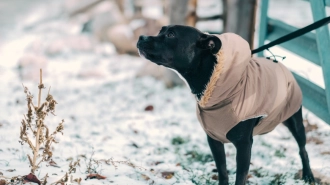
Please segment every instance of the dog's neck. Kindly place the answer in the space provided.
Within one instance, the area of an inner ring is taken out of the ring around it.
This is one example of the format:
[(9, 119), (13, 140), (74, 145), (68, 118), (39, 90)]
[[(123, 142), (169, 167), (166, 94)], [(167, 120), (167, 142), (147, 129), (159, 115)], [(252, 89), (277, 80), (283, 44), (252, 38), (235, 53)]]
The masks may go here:
[(208, 55), (195, 59), (194, 64), (195, 62), (198, 66), (193, 69), (195, 70), (182, 71), (178, 71), (185, 79), (187, 82), (190, 88), (192, 93), (200, 100), (207, 85), (211, 77), (214, 67), (216, 64), (216, 58), (213, 54), (208, 54)]

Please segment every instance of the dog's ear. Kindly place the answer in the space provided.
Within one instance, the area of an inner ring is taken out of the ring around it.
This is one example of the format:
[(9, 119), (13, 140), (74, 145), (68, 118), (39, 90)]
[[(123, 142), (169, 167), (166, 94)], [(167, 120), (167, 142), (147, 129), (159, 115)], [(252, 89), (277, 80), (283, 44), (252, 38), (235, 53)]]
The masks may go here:
[(203, 34), (197, 42), (197, 47), (198, 47), (204, 50), (210, 50), (212, 54), (216, 54), (220, 49), (222, 45), (221, 41), (218, 37), (213, 35)]

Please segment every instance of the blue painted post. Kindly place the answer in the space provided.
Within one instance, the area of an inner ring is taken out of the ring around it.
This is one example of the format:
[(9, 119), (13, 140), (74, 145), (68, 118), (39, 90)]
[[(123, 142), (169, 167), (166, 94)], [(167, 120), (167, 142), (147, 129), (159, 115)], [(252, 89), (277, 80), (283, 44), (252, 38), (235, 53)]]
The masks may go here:
[[(323, 71), (323, 75), (325, 86), (325, 91), (327, 102), (328, 108), (330, 108), (330, 54), (330, 39), (329, 35), (330, 33), (327, 25), (322, 27), (317, 29), (316, 32), (316, 38), (320, 59), (320, 63)], [(314, 1), (310, 1), (314, 22), (326, 17), (325, 6), (325, 1), (323, 0), (312, 0)], [(330, 113), (330, 109), (329, 110), (328, 112)]]
[[(266, 39), (267, 29), (268, 18), (267, 11), (268, 13), (268, 8), (269, 0), (262, 0), (260, 1), (261, 3), (260, 20), (259, 31), (259, 36), (258, 47), (263, 46)], [(259, 52), (258, 55), (260, 57), (264, 57), (263, 52)]]

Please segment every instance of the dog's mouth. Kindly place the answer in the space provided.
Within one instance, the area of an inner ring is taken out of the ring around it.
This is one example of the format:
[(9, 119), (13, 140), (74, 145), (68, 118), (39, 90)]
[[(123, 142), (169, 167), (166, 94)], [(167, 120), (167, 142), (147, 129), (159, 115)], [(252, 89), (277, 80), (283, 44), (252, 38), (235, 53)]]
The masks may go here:
[(138, 52), (140, 57), (144, 58), (151, 61), (152, 62), (158, 65), (161, 65), (166, 67), (171, 68), (170, 64), (166, 62), (163, 62), (159, 56), (153, 54), (150, 49), (145, 48), (140, 46), (139, 48), (138, 46)]
[(150, 46), (145, 45), (147, 44), (141, 43), (140, 40), (137, 44), (138, 52), (139, 56), (146, 59), (150, 59), (146, 57), (150, 56), (151, 51), (149, 50), (151, 50)]
[(138, 48), (138, 52), (139, 56), (143, 58), (151, 61), (154, 62), (155, 57), (148, 49), (142, 48)]
[(139, 56), (146, 59), (147, 53), (145, 51), (138, 49), (138, 52)]

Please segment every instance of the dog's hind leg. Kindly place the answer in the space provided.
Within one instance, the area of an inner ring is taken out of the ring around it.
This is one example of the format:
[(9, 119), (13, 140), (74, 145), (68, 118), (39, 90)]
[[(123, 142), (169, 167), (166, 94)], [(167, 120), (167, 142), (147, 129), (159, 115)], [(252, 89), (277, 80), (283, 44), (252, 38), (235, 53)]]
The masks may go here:
[(224, 144), (211, 138), (212, 137), (207, 136), (208, 142), (213, 155), (213, 157), (215, 161), (218, 172), (219, 181), (219, 185), (228, 185), (228, 176), (226, 166), (226, 157), (225, 153)]
[(312, 183), (315, 181), (310, 167), (309, 160), (307, 152), (305, 148), (306, 142), (306, 138), (305, 129), (303, 123), (302, 112), (302, 108), (300, 108), (298, 112), (297, 112), (288, 119), (282, 123), (288, 127), (298, 144), (299, 148), (299, 152), (302, 162), (303, 170), (302, 168), (303, 173), (302, 175), (303, 179), (307, 182)]

